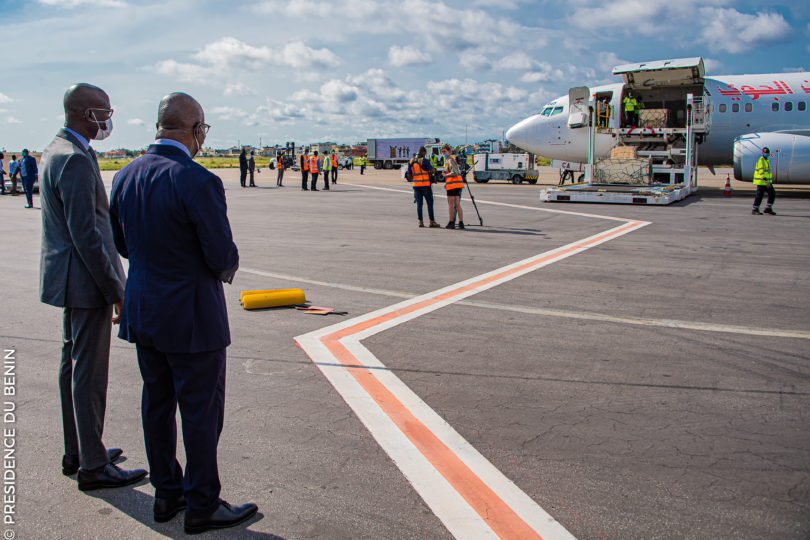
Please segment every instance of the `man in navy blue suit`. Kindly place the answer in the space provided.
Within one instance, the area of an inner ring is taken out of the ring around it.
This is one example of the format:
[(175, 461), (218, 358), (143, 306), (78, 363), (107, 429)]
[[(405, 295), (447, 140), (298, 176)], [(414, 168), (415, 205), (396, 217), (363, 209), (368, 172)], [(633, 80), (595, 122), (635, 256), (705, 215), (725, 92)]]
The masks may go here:
[[(230, 343), (229, 325), (222, 282), (231, 283), (238, 266), (238, 250), (232, 238), (222, 180), (192, 160), (200, 150), (208, 130), (201, 105), (188, 94), (174, 93), (164, 97), (159, 106), (156, 141), (145, 153), (119, 172), (113, 180), (110, 211), (116, 248), (130, 263), (118, 336), (136, 344), (139, 365), (143, 380), (142, 417), (151, 482), (155, 488), (154, 519), (163, 523), (185, 508), (185, 531), (190, 534), (238, 525), (257, 513), (257, 505), (250, 503), (233, 507), (221, 499), (217, 463), (217, 446), (224, 419), (226, 348)], [(176, 459), (176, 409), (179, 404), (187, 459), (185, 473)]]

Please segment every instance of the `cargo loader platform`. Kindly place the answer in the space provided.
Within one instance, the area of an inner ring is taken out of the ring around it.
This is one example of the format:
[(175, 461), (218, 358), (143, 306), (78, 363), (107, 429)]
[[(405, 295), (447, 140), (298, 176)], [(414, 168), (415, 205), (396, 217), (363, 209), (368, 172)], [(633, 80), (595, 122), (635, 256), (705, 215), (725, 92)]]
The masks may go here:
[(696, 190), (696, 186), (682, 184), (645, 186), (621, 184), (594, 184), (583, 183), (566, 186), (559, 186), (543, 189), (540, 193), (540, 200), (546, 202), (571, 202), (594, 203), (633, 204), (640, 205), (667, 205), (685, 198)]

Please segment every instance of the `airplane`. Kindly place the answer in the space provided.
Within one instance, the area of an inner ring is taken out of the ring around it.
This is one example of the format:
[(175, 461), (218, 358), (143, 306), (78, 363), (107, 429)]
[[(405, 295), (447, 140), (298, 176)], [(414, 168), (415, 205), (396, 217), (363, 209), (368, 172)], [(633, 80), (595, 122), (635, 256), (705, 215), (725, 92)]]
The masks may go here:
[[(646, 108), (667, 109), (670, 124), (683, 126), (686, 107), (686, 95), (690, 93), (705, 100), (706, 132), (698, 137), (698, 164), (707, 166), (714, 173), (714, 166), (734, 164), (734, 179), (752, 182), (755, 164), (763, 147), (770, 147), (771, 165), (780, 184), (810, 183), (810, 72), (739, 75), (706, 76), (702, 58), (689, 58), (630, 64), (614, 67), (613, 74), (623, 76), (623, 82), (589, 88), (590, 95), (599, 100), (607, 99), (610, 104), (608, 126), (619, 130), (598, 130), (594, 137), (594, 156), (596, 160), (608, 157), (619, 141), (616, 133), (633, 132), (623, 123), (621, 102), (629, 89), (642, 98)], [(577, 107), (569, 107), (569, 96), (560, 96), (543, 106), (540, 111), (511, 127), (505, 135), (508, 141), (539, 156), (568, 162), (585, 163), (588, 159), (589, 136), (587, 123), (577, 119)]]

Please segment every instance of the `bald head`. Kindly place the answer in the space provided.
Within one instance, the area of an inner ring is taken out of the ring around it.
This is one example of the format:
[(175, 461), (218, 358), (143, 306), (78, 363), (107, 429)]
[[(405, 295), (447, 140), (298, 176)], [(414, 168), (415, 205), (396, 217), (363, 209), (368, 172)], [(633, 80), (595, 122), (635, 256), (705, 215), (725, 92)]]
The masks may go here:
[(110, 108), (109, 96), (99, 87), (85, 83), (80, 83), (72, 86), (64, 93), (63, 104), (66, 116), (77, 113), (81, 114), (88, 108)]
[(93, 138), (99, 130), (99, 126), (93, 118), (92, 110), (106, 110), (111, 108), (108, 95), (99, 87), (85, 83), (80, 83), (72, 86), (65, 92), (63, 100), (65, 115), (65, 126), (77, 132), (89, 140)]
[(204, 122), (204, 113), (201, 105), (193, 98), (187, 94), (183, 93), (171, 93), (163, 98), (159, 104), (157, 127), (159, 137), (161, 131), (184, 130), (191, 130), (195, 125)]
[(198, 152), (206, 134), (202, 128), (204, 123), (204, 112), (202, 106), (188, 94), (177, 92), (166, 96), (161, 100), (158, 110), (157, 130), (156, 139), (172, 139), (185, 145), (193, 155)]

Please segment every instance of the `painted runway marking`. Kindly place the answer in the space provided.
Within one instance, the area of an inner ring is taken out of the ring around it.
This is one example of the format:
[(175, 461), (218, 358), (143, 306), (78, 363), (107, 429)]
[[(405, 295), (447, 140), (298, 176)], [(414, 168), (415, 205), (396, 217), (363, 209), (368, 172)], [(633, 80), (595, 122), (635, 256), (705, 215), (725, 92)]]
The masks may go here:
[(449, 531), (458, 538), (573, 538), (568, 531), (494, 466), (411, 390), (360, 342), (366, 338), (529, 273), (646, 226), (646, 222), (555, 210), (541, 210), (551, 212), (622, 221), (622, 225), (569, 244), (443, 288), (352, 319), (296, 337), (297, 342), (323, 373)]
[[(551, 308), (540, 308), (531, 306), (503, 304), (468, 300), (455, 302), (459, 305), (545, 316), (583, 320), (590, 320), (621, 324), (736, 334), (786, 338), (810, 339), (810, 331), (800, 330), (741, 326), (670, 319), (644, 318), (629, 316), (621, 316), (592, 312), (569, 311)], [(357, 286), (349, 284), (308, 279), (297, 276), (248, 268), (240, 268), (239, 271), (265, 277), (271, 277), (295, 283), (303, 283), (344, 290), (401, 298), (414, 298), (418, 294), (391, 290)]]

